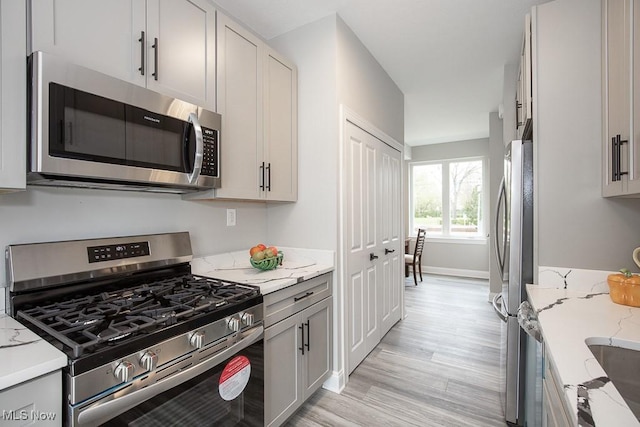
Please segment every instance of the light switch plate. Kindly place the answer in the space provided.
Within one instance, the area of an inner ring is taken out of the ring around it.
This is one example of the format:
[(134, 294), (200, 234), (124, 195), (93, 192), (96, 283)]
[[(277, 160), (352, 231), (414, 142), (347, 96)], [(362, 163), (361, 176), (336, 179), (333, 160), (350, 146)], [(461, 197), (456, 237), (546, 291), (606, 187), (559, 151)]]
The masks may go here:
[(227, 209), (227, 226), (236, 226), (236, 209)]

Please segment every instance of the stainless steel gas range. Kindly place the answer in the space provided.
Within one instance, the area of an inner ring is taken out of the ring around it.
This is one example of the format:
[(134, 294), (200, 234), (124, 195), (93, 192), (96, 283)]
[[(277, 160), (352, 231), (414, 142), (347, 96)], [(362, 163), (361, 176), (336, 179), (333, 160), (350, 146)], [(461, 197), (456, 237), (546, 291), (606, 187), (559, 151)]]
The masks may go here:
[(185, 232), (113, 238), (13, 245), (7, 247), (6, 254), (10, 312), (21, 322), (38, 333), (69, 357), (63, 376), (65, 424), (72, 426), (90, 426), (103, 424), (132, 426), (171, 425), (262, 426), (264, 422), (264, 394), (263, 301), (259, 288), (192, 275), (190, 265), (192, 254), (189, 234)]

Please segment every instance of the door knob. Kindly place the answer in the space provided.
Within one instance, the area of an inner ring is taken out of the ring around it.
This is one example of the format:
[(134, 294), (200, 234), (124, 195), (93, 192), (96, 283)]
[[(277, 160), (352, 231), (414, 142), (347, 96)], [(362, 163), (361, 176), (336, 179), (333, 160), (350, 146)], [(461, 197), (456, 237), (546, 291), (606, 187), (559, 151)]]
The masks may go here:
[(395, 252), (395, 249), (388, 250), (390, 249), (385, 248), (385, 255), (387, 255), (387, 254)]
[(377, 257), (379, 256), (374, 255), (374, 253), (370, 253), (370, 261), (372, 261), (379, 258)]

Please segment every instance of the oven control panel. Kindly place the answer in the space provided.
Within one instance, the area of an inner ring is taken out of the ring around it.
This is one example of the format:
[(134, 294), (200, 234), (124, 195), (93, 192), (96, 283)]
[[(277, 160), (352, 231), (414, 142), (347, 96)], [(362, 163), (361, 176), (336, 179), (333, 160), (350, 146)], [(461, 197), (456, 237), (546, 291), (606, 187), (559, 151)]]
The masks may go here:
[(88, 257), (89, 264), (90, 263), (102, 262), (128, 258), (133, 258), (143, 256), (150, 255), (149, 241), (139, 242), (110, 245), (87, 247)]

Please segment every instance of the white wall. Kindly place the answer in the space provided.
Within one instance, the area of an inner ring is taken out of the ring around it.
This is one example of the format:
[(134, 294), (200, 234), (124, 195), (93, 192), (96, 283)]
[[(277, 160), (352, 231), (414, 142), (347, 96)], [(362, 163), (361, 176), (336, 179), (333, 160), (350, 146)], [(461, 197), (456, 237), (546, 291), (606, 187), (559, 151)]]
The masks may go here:
[[(490, 219), (489, 244), (489, 263), (490, 297), (494, 294), (502, 291), (502, 279), (498, 270), (495, 248), (496, 225), (494, 219), (496, 216), (496, 202), (499, 186), (504, 173), (504, 159), (505, 149), (503, 139), (503, 120), (499, 118), (497, 113), (490, 113), (489, 117), (490, 127), (489, 150), (490, 179), (489, 180), (490, 210), (489, 221)], [(500, 222), (499, 226), (503, 225)]]
[(404, 96), (396, 84), (342, 19), (337, 17), (338, 52), (338, 103), (344, 105), (402, 144), (404, 143)]
[(310, 247), (334, 250), (337, 255), (337, 267), (334, 273), (334, 340), (333, 375), (329, 382), (332, 390), (338, 390), (346, 381), (343, 339), (346, 335), (343, 319), (343, 285), (340, 280), (339, 215), (339, 108), (342, 103), (381, 130), (403, 143), (404, 133), (404, 102), (402, 93), (344, 22), (335, 14), (268, 41), (270, 45), (293, 61), (298, 66), (298, 86), (299, 196), (297, 204), (279, 205), (268, 205), (268, 237), (289, 246)]
[(338, 120), (336, 58), (336, 16), (330, 16), (321, 20), (297, 29), (269, 41), (270, 45), (294, 62), (298, 68), (298, 200), (296, 204), (270, 205), (267, 209), (269, 239), (287, 246), (337, 250), (338, 170)]
[[(199, 256), (248, 248), (258, 242), (266, 239), (266, 209), (264, 203), (239, 203), (183, 200), (177, 195), (99, 190), (28, 187), (28, 191), (0, 196), (0, 247), (3, 248), (10, 244), (104, 237), (112, 237), (139, 234), (190, 231), (194, 255)], [(237, 208), (237, 227), (226, 227), (226, 207)], [(0, 283), (5, 284), (5, 264), (0, 262)]]
[[(489, 272), (489, 246), (488, 241), (478, 244), (438, 242), (437, 239), (431, 239), (427, 238), (422, 258), (422, 262), (427, 271), (444, 274), (454, 274), (475, 277), (488, 278)], [(412, 162), (450, 159), (470, 157), (489, 156), (489, 138), (471, 140), (419, 146), (412, 147)], [(407, 162), (406, 173), (408, 174), (409, 170)]]
[(601, 2), (597, 0), (558, 0), (538, 6), (534, 21), (534, 143), (536, 171), (537, 265), (542, 265), (614, 271), (626, 267), (638, 271), (631, 258), (632, 249), (640, 245), (640, 200), (605, 199), (601, 197), (602, 114), (601, 83)]

